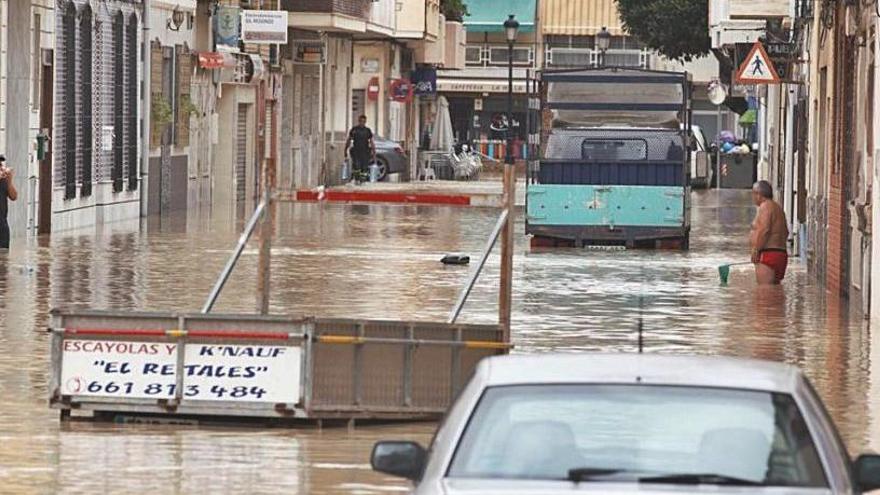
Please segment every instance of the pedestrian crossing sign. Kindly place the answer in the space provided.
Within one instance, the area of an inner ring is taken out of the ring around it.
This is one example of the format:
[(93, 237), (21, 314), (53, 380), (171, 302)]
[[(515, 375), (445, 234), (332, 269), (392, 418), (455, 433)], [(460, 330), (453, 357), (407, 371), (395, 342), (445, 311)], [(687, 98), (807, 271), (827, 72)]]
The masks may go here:
[(761, 42), (757, 41), (753, 46), (749, 54), (744, 60), (737, 73), (736, 78), (736, 83), (747, 84), (779, 84), (781, 80), (771, 60)]

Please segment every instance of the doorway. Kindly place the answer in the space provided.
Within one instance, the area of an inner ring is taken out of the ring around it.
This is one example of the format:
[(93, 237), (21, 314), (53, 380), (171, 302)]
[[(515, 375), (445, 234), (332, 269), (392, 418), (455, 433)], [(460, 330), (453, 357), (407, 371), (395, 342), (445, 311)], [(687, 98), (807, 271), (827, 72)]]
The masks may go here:
[(246, 204), (248, 149), (248, 117), (249, 105), (245, 104), (239, 103), (237, 109), (237, 115), (235, 145), (235, 157), (234, 180), (235, 186), (234, 193), (236, 208), (240, 219), (244, 217)]
[[(46, 151), (39, 163), (39, 186), (38, 199), (39, 205), (37, 234), (49, 234), (51, 230), (52, 204), (53, 177), (52, 170), (51, 140), (45, 144)], [(41, 51), (40, 63), (42, 67), (42, 74), (40, 78), (40, 92), (39, 99), (40, 103), (39, 126), (42, 133), (51, 138), (52, 134), (53, 108), (53, 57), (52, 50), (45, 49)]]

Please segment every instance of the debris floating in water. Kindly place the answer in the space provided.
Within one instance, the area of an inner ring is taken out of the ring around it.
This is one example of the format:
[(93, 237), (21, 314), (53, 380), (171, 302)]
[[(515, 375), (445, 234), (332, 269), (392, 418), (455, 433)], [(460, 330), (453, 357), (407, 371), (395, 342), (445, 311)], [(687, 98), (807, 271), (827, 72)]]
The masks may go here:
[(441, 263), (448, 265), (467, 265), (470, 261), (470, 257), (466, 255), (456, 254), (448, 254), (442, 258)]

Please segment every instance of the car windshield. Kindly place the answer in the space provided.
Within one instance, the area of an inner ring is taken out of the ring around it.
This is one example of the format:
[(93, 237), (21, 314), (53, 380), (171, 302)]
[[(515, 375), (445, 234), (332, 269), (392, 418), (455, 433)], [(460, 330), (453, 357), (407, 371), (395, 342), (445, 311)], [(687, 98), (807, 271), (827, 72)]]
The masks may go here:
[(625, 481), (723, 484), (730, 483), (775, 486), (828, 487), (812, 438), (794, 400), (788, 395), (728, 389), (645, 385), (531, 385), (487, 388), (472, 416), (457, 449), (448, 473), (451, 478), (502, 478), (587, 481)]

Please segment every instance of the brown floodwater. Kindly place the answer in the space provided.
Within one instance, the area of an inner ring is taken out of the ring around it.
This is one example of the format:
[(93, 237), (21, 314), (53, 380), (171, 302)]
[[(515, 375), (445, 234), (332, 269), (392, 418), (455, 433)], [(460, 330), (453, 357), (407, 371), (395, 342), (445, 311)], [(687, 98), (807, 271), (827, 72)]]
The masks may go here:
[[(107, 227), (100, 235), (54, 234), (49, 242), (17, 240), (9, 254), (0, 254), (0, 493), (225, 493), (382, 493), (406, 491), (404, 483), (370, 472), (367, 459), (373, 442), (386, 437), (429, 441), (434, 424), (313, 429), (59, 423), (58, 413), (47, 408), (48, 348), (47, 315), (51, 307), (198, 311), (238, 236), (221, 218), (195, 217)], [(686, 253), (663, 251), (530, 250), (525, 236), (519, 236), (515, 264), (513, 337), (517, 352), (634, 351), (641, 303), (647, 352), (723, 354), (778, 360), (802, 366), (824, 398), (852, 453), (880, 446), (880, 345), (858, 312), (829, 297), (809, 277), (804, 266), (796, 262), (782, 287), (756, 291), (749, 268), (733, 269), (730, 287), (720, 287), (716, 267), (721, 263), (746, 260), (746, 236), (753, 211), (744, 193), (727, 191), (694, 194), (692, 249)], [(279, 211), (279, 236), (273, 249), (273, 313), (391, 319), (444, 320), (469, 268), (440, 265), (439, 258), (450, 251), (477, 255), (494, 223), (494, 211), (453, 208), (284, 204)], [(251, 311), (255, 305), (256, 251), (249, 248), (214, 310), (220, 312)], [(464, 311), (462, 321), (476, 323), (495, 322), (499, 259), (495, 253)]]

